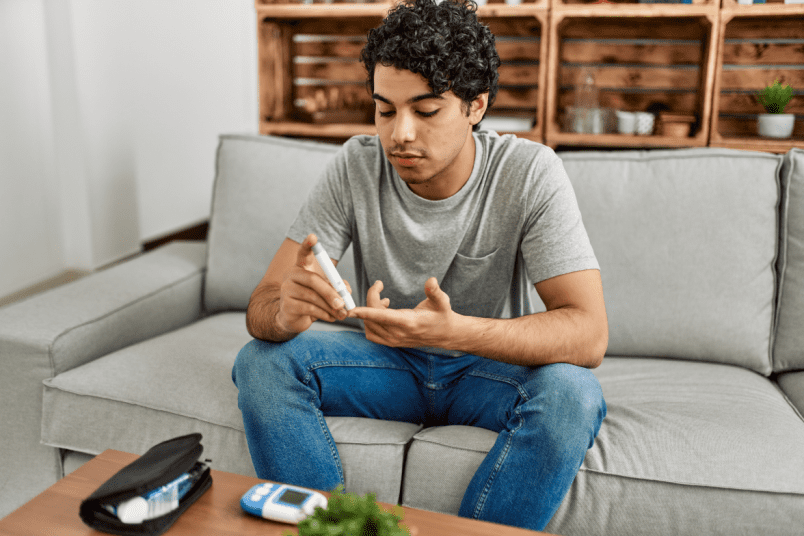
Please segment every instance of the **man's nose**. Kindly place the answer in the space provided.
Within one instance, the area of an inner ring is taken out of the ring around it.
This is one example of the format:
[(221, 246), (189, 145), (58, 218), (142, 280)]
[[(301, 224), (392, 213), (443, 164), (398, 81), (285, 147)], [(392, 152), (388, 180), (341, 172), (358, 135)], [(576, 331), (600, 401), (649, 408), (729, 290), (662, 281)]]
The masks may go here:
[(394, 127), (392, 135), (393, 141), (397, 144), (403, 145), (410, 142), (414, 141), (416, 137), (415, 119), (410, 113), (397, 113), (395, 119)]

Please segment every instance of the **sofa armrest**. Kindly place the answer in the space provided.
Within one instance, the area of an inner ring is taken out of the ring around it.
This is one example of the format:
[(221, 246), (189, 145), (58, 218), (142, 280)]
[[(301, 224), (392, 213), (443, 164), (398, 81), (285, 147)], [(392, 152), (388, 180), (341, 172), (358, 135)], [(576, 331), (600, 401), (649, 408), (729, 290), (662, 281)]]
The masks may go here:
[(3, 432), (0, 436), (0, 472), (4, 477), (0, 483), (0, 517), (61, 477), (61, 464), (56, 450), (40, 444), (40, 433), (43, 381), (124, 347), (191, 323), (202, 316), (202, 291), (206, 265), (206, 244), (202, 242), (176, 242), (23, 301), (0, 308), (0, 420), (3, 424)]

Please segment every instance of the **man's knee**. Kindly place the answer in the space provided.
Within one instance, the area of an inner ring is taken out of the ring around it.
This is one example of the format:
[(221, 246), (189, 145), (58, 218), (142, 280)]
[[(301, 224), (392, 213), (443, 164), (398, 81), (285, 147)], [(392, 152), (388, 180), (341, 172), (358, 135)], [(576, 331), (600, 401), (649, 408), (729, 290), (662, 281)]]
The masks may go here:
[(251, 375), (265, 365), (269, 358), (271, 352), (275, 350), (278, 344), (257, 339), (253, 339), (242, 348), (238, 353), (233, 364), (232, 375), (233, 382), (238, 386), (238, 377), (243, 382)]
[(554, 423), (553, 429), (561, 435), (575, 431), (579, 439), (588, 438), (590, 447), (606, 414), (606, 406), (600, 383), (592, 372), (588, 369), (568, 364), (546, 365), (539, 371), (537, 385), (531, 401), (537, 408), (542, 418)]

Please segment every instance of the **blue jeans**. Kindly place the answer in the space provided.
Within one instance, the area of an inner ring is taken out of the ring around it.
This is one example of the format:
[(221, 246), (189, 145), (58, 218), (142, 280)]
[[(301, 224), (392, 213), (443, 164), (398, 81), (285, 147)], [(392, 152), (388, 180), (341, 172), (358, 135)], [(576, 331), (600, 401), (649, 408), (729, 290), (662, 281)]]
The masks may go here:
[(353, 416), (432, 425), (466, 425), (482, 427), (499, 433), (497, 440), (469, 484), (460, 506), (460, 516), (542, 531), (562, 502), (597, 434), (607, 409), (598, 380), (589, 370), (566, 363), (526, 368), (470, 355), (451, 357), (413, 349), (391, 348), (367, 341), (363, 334), (351, 332), (320, 332), (308, 330), (289, 341), (277, 344), (254, 339), (238, 353), (232, 372), (253, 464), (260, 478), (329, 491), (345, 481), (339, 455), (323, 416)]

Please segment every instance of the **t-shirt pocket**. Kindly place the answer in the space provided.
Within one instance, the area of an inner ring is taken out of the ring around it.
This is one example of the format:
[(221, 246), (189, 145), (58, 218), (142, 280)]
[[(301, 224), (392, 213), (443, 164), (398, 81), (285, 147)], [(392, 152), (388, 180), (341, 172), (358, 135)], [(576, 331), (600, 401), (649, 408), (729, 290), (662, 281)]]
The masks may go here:
[(445, 275), (441, 283), (441, 288), (449, 295), (452, 308), (456, 313), (472, 316), (489, 318), (498, 316), (502, 310), (510, 288), (510, 274), (505, 275), (498, 265), (498, 249), (481, 257), (470, 257), (457, 253)]

